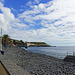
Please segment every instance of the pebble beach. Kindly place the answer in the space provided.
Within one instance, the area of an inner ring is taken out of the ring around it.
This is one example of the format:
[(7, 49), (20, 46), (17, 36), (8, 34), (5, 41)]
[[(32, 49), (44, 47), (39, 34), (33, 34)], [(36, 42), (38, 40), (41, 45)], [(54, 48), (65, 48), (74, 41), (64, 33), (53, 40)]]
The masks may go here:
[[(23, 49), (15, 47), (12, 47), (10, 48), (5, 49), (4, 47), (5, 54), (2, 56), (6, 56), (9, 60), (12, 60), (15, 64), (16, 62), (16, 65), (20, 67), (25, 71), (29, 73), (29, 75), (75, 75), (75, 66), (72, 65), (72, 63), (64, 61), (63, 59), (59, 59), (51, 56), (48, 56), (44, 54), (35, 53), (27, 51)], [(21, 75), (25, 75), (24, 72), (23, 74), (19, 74)], [(17, 74), (13, 74), (11, 75), (15, 75)], [(5, 59), (0, 59), (3, 60)]]

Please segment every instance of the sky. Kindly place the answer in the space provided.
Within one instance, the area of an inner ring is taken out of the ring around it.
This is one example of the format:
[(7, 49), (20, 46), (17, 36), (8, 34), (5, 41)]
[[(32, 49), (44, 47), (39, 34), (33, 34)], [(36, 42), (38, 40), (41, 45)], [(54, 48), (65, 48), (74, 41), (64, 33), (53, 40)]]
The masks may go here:
[(11, 37), (9, 38), (15, 39), (31, 42), (46, 42), (46, 43), (51, 45), (54, 46), (75, 46), (75, 0), (0, 0), (0, 28), (2, 28), (3, 32), (3, 34), (7, 34)]

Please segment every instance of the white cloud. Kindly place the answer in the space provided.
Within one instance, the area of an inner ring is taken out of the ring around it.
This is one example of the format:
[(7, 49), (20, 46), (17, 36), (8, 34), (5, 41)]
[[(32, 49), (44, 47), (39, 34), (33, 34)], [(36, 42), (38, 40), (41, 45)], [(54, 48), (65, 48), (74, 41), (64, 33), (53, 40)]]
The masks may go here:
[(3, 5), (0, 1), (0, 8), (4, 6)]
[(27, 5), (31, 5), (32, 3), (30, 0), (27, 4)]
[[(28, 26), (20, 21), (17, 17), (16, 19), (14, 15), (11, 11), (12, 9), (5, 7), (4, 8), (4, 4), (0, 2), (0, 12), (1, 10), (0, 17), (0, 26), (3, 30), (3, 34), (10, 34), (10, 36), (15, 35), (17, 31), (21, 32), (19, 31), (22, 30), (23, 28), (23, 30), (27, 28), (28, 28)], [(15, 33), (15, 34), (14, 35), (14, 33)], [(17, 35), (16, 34), (16, 36), (17, 36)]]
[[(14, 20), (14, 15), (12, 14), (10, 9), (5, 7), (2, 7), (1, 10), (3, 12), (5, 19), (10, 20)], [(8, 13), (7, 14), (7, 12), (8, 12)]]
[[(14, 14), (10, 11), (14, 9), (12, 9), (5, 7), (4, 6), (1, 2), (0, 5), (0, 11), (1, 9), (2, 13), (0, 13), (0, 27), (4, 28), (3, 29), (3, 32), (6, 33), (11, 34), (9, 35), (13, 38), (20, 39), (27, 41), (44, 41), (50, 44), (52, 43), (52, 45), (66, 45), (64, 44), (71, 45), (75, 45), (75, 39), (74, 41), (75, 33), (75, 8), (74, 10), (75, 5), (75, 1), (73, 0), (54, 0), (47, 3), (39, 3), (39, 0), (35, 0), (35, 1), (38, 5), (33, 4), (32, 6), (33, 2), (28, 2), (28, 6), (29, 4), (32, 9), (31, 10), (27, 10), (25, 11), (21, 14), (16, 14), (20, 17), (15, 18)], [(40, 28), (38, 27), (43, 26)], [(33, 29), (35, 28), (36, 26), (36, 29)], [(28, 29), (28, 30), (25, 29), (29, 28)], [(32, 26), (33, 28), (31, 28)]]
[(39, 4), (40, 2), (40, 0), (35, 0), (27, 2), (26, 6), (27, 5)]
[[(1, 13), (0, 14), (0, 28), (1, 26), (4, 30), (8, 31), (6, 30), (9, 29), (11, 27), (10, 24), (13, 20), (14, 22), (14, 18), (15, 19), (13, 14), (12, 14), (10, 9), (5, 7), (4, 8), (2, 4), (0, 10), (3, 12)], [(8, 12), (8, 13), (7, 14), (7, 12)]]
[[(55, 0), (51, 1), (46, 4), (41, 3), (37, 5), (32, 6), (33, 8), (32, 10), (28, 10), (21, 14), (20, 14), (19, 18), (24, 18), (28, 20), (26, 21), (33, 23), (35, 22), (36, 26), (37, 25), (36, 21), (40, 20), (40, 25), (44, 26), (42, 27), (48, 27), (43, 29), (43, 28), (37, 30), (36, 33), (40, 32), (39, 33), (39, 37), (43, 39), (44, 39), (44, 41), (50, 42), (52, 40), (58, 42), (58, 39), (59, 41), (60, 39), (59, 44), (60, 42), (64, 44), (65, 39), (66, 37), (68, 40), (69, 41), (67, 42), (72, 43), (71, 41), (75, 40), (73, 39), (72, 38), (75, 36), (75, 33), (71, 33), (74, 32), (75, 32), (75, 20), (74, 22), (75, 18), (75, 8), (74, 10), (75, 5), (75, 1), (73, 0)], [(72, 39), (69, 39), (67, 38), (71, 38)]]
[(4, 2), (4, 0), (0, 0), (0, 2)]
[(35, 0), (36, 3), (39, 3), (40, 0)]

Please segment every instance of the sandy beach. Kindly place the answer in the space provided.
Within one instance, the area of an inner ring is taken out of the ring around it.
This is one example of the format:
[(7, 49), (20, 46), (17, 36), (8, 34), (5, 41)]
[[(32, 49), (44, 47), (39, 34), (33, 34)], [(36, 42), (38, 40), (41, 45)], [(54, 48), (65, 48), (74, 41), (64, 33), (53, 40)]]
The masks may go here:
[(30, 75), (75, 75), (75, 66), (72, 65), (72, 63), (63, 61), (62, 59), (58, 59), (51, 56), (49, 56), (42, 54), (29, 52), (20, 48), (12, 47), (10, 48), (5, 49), (4, 47), (5, 55), (3, 55), (8, 57), (6, 58), (8, 58), (14, 62), (15, 64), (16, 62), (16, 65), (20, 66), (23, 70), (27, 71)]

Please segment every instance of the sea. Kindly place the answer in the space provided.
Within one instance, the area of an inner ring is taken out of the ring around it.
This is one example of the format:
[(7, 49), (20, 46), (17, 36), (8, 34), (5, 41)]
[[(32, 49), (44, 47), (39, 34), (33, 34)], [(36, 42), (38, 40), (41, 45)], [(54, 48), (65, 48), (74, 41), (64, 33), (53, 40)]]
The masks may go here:
[(55, 47), (28, 47), (27, 49), (23, 47), (22, 48), (28, 51), (36, 53), (44, 54), (50, 56), (57, 57), (55, 58), (63, 59), (68, 55), (75, 55), (75, 46), (57, 46)]

